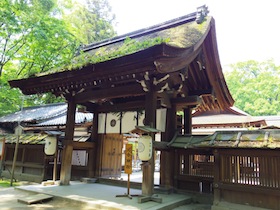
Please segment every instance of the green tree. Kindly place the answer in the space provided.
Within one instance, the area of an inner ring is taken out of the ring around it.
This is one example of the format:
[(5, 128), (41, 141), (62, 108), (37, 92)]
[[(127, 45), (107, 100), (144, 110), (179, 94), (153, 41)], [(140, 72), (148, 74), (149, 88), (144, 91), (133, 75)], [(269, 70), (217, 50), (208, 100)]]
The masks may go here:
[[(8, 81), (7, 74), (2, 74), (1, 78), (0, 79), (0, 116), (1, 116), (20, 110), (21, 104), (21, 97), (22, 95), (20, 90), (18, 89), (11, 89), (8, 83)], [(7, 65), (9, 69), (12, 69), (14, 67), (8, 64)]]
[[(110, 37), (115, 34), (111, 22), (114, 18), (110, 18), (110, 8), (107, 0), (96, 0), (88, 1), (86, 5), (78, 7), (86, 15), (82, 22), (78, 22), (81, 13), (77, 12), (77, 7), (71, 0), (2, 0), (0, 3), (0, 90), (0, 116), (18, 110), (21, 104), (22, 98), (22, 93), (18, 90), (10, 89), (7, 80), (29, 77), (43, 72), (47, 72), (52, 69), (61, 66), (69, 62), (75, 55), (80, 45)], [(24, 106), (57, 102), (63, 99), (57, 98), (50, 94), (40, 94), (42, 95), (25, 96)], [(86, 26), (80, 30), (74, 27), (75, 24)], [(81, 39), (81, 35), (86, 34), (87, 38), (85, 42)], [(76, 22), (70, 23), (72, 17)], [(67, 14), (71, 14), (71, 18)]]
[[(113, 27), (115, 16), (111, 12), (111, 8), (107, 0), (86, 0), (84, 4), (79, 3), (74, 1), (72, 4), (72, 9), (65, 12), (63, 17), (71, 31), (81, 43), (83, 45), (87, 45), (94, 42), (103, 40), (112, 36), (117, 35)], [(69, 9), (69, 3), (68, 6)]]
[[(21, 1), (4, 0), (6, 8), (1, 8), (5, 11), (9, 11), (3, 15), (1, 31), (1, 36), (2, 41), (0, 46), (2, 49), (2, 60), (0, 61), (3, 70), (6, 64), (10, 62), (17, 66), (16, 78), (28, 77), (38, 73), (47, 71), (50, 69), (69, 61), (73, 56), (79, 44), (76, 39), (66, 27), (65, 23), (59, 17), (59, 9), (57, 8), (55, 0), (43, 0)], [(11, 17), (6, 19), (5, 16)]]
[(274, 64), (273, 60), (269, 60), (264, 62), (259, 62), (251, 60), (245, 62), (241, 62), (231, 65), (231, 71), (225, 72), (225, 77), (230, 91), (235, 101), (235, 106), (248, 113), (254, 116), (265, 115), (280, 115), (280, 68)]

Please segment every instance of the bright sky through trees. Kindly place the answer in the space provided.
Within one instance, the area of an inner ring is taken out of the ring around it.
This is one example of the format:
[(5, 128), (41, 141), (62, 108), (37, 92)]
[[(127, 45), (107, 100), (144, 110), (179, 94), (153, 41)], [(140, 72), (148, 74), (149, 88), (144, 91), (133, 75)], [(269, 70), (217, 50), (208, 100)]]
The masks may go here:
[(280, 35), (279, 24), (280, 20), (279, 15), (279, 1), (275, 0), (258, 1), (252, 0), (234, 0), (229, 1), (207, 0), (119, 0), (109, 0), (112, 10), (116, 14), (117, 30), (119, 35), (143, 28), (185, 15), (195, 11), (197, 7), (206, 4), (210, 11), (210, 15), (213, 16), (216, 22), (216, 28), (220, 59), (224, 68), (229, 64), (249, 60), (264, 61), (268, 59), (274, 59), (276, 64), (280, 64)]

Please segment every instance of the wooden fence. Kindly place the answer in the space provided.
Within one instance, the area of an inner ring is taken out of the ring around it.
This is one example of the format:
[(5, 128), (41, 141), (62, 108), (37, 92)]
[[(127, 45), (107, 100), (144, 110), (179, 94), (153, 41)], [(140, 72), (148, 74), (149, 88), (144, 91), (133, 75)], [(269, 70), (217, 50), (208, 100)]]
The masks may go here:
[(280, 151), (272, 149), (232, 148), (206, 148), (204, 149), (176, 149), (175, 156), (176, 163), (175, 180), (175, 189), (180, 190), (193, 191), (197, 192), (210, 193), (214, 193), (214, 205), (218, 205), (222, 201), (240, 204), (271, 209), (280, 209)]
[(205, 192), (209, 193), (212, 192), (213, 174), (214, 161), (214, 157), (211, 153), (200, 150), (176, 150), (176, 164), (177, 168), (176, 169), (175, 187), (179, 190), (189, 190), (199, 192)]
[(280, 182), (280, 151), (268, 149), (220, 149), (215, 151), (215, 170), (218, 172), (214, 174), (215, 204), (224, 201), (241, 204), (272, 209), (280, 209), (280, 188), (279, 190)]

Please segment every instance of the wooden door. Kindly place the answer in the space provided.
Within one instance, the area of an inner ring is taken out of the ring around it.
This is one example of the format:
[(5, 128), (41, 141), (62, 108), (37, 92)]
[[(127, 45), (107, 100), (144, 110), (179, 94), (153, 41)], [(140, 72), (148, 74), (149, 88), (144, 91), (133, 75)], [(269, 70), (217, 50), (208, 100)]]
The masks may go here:
[(101, 177), (108, 178), (120, 178), (121, 176), (121, 163), (122, 153), (123, 139), (122, 135), (118, 134), (104, 134), (102, 138), (102, 152), (101, 173)]

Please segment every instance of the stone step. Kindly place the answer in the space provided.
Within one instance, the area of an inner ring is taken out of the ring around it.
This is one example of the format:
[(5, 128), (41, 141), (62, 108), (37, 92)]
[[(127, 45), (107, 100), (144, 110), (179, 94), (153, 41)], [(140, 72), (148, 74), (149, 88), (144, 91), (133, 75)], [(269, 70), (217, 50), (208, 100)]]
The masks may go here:
[(26, 196), (28, 197), (18, 199), (18, 202), (24, 203), (29, 205), (31, 204), (38, 203), (44, 201), (49, 200), (53, 198), (54, 197), (46, 194), (33, 194), (35, 195)]

